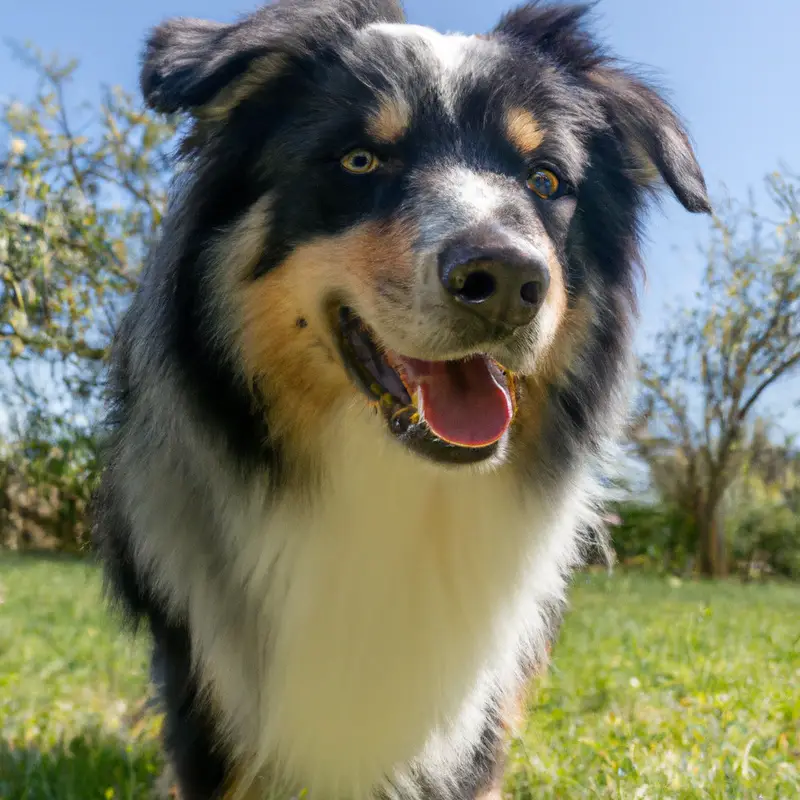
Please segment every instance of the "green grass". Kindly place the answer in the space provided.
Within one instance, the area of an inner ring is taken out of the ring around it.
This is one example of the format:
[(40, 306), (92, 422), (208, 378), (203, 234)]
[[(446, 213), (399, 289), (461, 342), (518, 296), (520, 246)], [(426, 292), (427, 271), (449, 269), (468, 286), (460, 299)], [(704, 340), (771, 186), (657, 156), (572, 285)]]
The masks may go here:
[(678, 798), (800, 798), (800, 586), (684, 583), (636, 574), (611, 578), (582, 576), (572, 594), (572, 609), (557, 646), (551, 671), (535, 692), (528, 728), (515, 750), (509, 778), (510, 795), (517, 800), (551, 797)]
[[(800, 798), (800, 586), (678, 583), (644, 575), (580, 576), (572, 593), (572, 607), (554, 654), (551, 670), (534, 691), (527, 730), (515, 744), (509, 769), (508, 796), (517, 800), (593, 797), (628, 798)], [(0, 555), (0, 800), (84, 800), (108, 798), (152, 800), (161, 764), (158, 743), (159, 720), (143, 705), (148, 693), (145, 644), (122, 635), (101, 604), (98, 574), (81, 561)]]

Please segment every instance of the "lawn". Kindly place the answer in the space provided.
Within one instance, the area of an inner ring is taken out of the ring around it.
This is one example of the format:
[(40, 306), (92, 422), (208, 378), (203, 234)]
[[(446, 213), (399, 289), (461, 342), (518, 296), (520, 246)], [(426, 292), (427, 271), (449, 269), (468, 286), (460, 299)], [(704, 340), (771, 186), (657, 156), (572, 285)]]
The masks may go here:
[[(517, 800), (594, 797), (639, 798), (800, 798), (800, 586), (681, 583), (644, 575), (620, 574), (613, 577), (581, 575), (572, 592), (572, 607), (554, 654), (551, 671), (533, 693), (528, 728), (515, 746), (509, 769), (508, 797)], [(88, 564), (55, 558), (0, 556), (0, 800), (154, 799), (160, 765), (157, 718), (144, 702), (147, 692), (145, 646), (120, 633), (101, 605), (98, 575)]]

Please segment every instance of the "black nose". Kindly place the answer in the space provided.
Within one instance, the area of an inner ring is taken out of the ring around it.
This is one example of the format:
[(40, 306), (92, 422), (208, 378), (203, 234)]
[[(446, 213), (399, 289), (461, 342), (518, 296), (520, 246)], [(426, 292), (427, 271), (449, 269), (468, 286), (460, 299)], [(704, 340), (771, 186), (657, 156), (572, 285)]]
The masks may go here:
[(517, 327), (530, 323), (534, 319), (544, 300), (549, 286), (550, 276), (545, 258), (538, 250), (519, 245), (499, 233), (493, 237), (480, 236), (471, 240), (465, 237), (446, 246), (439, 255), (439, 279), (451, 301), (474, 312), (493, 324)]

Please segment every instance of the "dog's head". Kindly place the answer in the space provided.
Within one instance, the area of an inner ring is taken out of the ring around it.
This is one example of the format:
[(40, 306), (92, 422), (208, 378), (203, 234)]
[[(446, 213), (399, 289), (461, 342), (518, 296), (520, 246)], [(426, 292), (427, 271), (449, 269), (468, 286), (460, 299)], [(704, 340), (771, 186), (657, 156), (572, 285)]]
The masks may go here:
[(230, 26), (180, 18), (155, 29), (145, 55), (141, 84), (149, 105), (164, 112), (187, 112), (193, 121), (186, 145), (193, 175), (185, 202), (192, 217), (193, 267), (203, 275), (201, 303), (215, 319), (209, 338), (225, 340), (247, 382), (263, 397), (273, 435), (301, 432), (344, 399), (375, 405), (391, 436), (439, 461), (476, 462), (503, 451), (526, 404), (548, 401), (545, 387), (567, 375), (589, 340), (626, 327), (620, 296), (630, 297), (639, 212), (646, 192), (661, 178), (689, 211), (708, 211), (705, 184), (685, 131), (659, 94), (608, 60), (583, 29), (584, 7), (532, 3), (505, 16), (490, 35), (446, 35), (404, 23), (402, 11), (394, 0), (281, 0)]

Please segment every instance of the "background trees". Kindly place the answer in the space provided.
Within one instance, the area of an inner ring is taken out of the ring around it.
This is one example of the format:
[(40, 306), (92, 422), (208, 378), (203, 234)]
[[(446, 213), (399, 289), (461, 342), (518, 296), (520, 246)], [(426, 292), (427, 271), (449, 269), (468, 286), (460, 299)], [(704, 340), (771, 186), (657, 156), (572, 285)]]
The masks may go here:
[(118, 89), (105, 89), (98, 107), (73, 109), (69, 103), (67, 87), (77, 64), (46, 60), (31, 50), (19, 53), (40, 76), (38, 93), (29, 103), (13, 102), (0, 109), (0, 410), (1, 436), (8, 440), (0, 454), (0, 545), (51, 542), (73, 547), (83, 538), (83, 512), (97, 470), (93, 425), (97, 421), (105, 358), (116, 323), (138, 279), (146, 249), (156, 234), (166, 197), (166, 170), (175, 124), (142, 111), (130, 96)]
[(766, 180), (772, 207), (769, 215), (739, 209), (730, 202), (718, 210), (706, 255), (707, 264), (702, 287), (691, 305), (675, 315), (655, 339), (653, 351), (641, 359), (638, 419), (631, 436), (637, 453), (647, 462), (663, 498), (677, 506), (696, 534), (700, 571), (707, 575), (724, 575), (728, 564), (722, 502), (728, 489), (746, 466), (765, 468), (766, 434), (763, 428), (748, 435), (760, 401), (776, 386), (800, 373), (800, 199), (797, 185), (787, 176), (775, 174)]
[[(0, 358), (17, 380), (0, 384), (0, 392), (20, 392), (25, 402), (37, 402), (31, 392), (42, 391), (37, 377), (45, 365), (51, 370), (45, 387), (50, 402), (55, 391), (67, 390), (62, 400), (78, 402), (77, 412), (85, 413), (85, 401), (93, 396), (114, 325), (137, 281), (144, 253), (156, 233), (165, 201), (165, 178), (174, 125), (140, 110), (132, 98), (117, 88), (105, 90), (99, 108), (69, 109), (66, 87), (77, 65), (46, 61), (34, 54), (22, 53), (41, 77), (39, 92), (31, 103), (12, 102), (0, 112), (0, 141), (8, 147), (0, 159)], [(65, 385), (54, 385), (50, 377), (58, 377)]]

